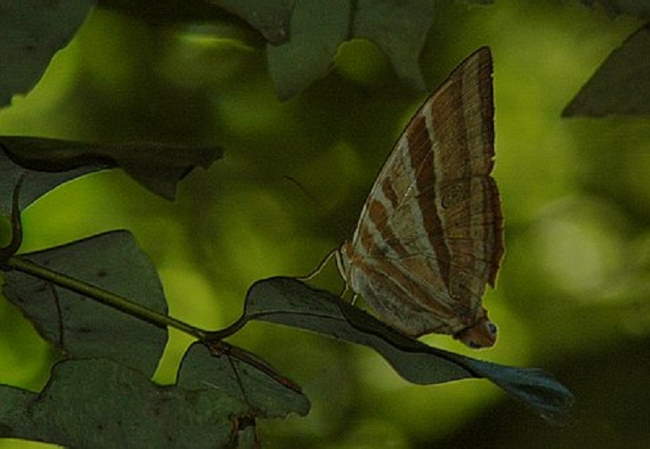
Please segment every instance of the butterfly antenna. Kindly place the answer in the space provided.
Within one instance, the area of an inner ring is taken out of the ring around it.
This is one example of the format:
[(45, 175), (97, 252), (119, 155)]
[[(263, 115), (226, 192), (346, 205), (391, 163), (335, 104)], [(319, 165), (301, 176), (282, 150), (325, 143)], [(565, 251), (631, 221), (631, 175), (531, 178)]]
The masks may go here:
[(338, 249), (339, 248), (335, 248), (328, 253), (321, 261), (316, 267), (316, 268), (306, 275), (301, 277), (296, 277), (296, 279), (302, 281), (306, 281), (310, 280), (318, 275), (335, 254)]
[(310, 200), (314, 203), (320, 205), (318, 198), (306, 189), (299, 181), (292, 177), (284, 174), (283, 178), (298, 187), (299, 190)]
[[(311, 203), (312, 209), (314, 204), (320, 208), (321, 210), (325, 210), (325, 208), (322, 201), (315, 195), (306, 188), (304, 186), (301, 182), (290, 176), (284, 174), (283, 178), (291, 183), (296, 186)], [(347, 235), (347, 231), (344, 230), (339, 222), (334, 222), (334, 228), (339, 235)]]
[[(328, 253), (322, 261), (318, 264), (316, 268), (306, 275), (305, 276), (295, 277), (295, 279), (302, 281), (307, 281), (312, 279), (318, 275), (329, 261), (336, 253), (338, 248), (335, 248)], [(299, 181), (292, 177), (284, 174), (283, 178), (298, 187), (298, 188), (312, 203), (318, 205), (322, 205), (318, 198), (306, 189)], [(339, 227), (337, 223), (337, 228)], [(347, 283), (346, 288), (347, 290)]]

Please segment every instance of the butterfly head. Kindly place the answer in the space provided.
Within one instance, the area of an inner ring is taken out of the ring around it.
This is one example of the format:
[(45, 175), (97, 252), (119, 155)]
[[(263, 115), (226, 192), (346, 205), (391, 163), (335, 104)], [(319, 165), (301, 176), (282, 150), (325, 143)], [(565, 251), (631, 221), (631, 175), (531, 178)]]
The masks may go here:
[(495, 344), (498, 330), (496, 325), (488, 319), (487, 314), (483, 309), (483, 316), (477, 320), (473, 326), (464, 329), (456, 334), (454, 337), (473, 349), (478, 349), (491, 347)]

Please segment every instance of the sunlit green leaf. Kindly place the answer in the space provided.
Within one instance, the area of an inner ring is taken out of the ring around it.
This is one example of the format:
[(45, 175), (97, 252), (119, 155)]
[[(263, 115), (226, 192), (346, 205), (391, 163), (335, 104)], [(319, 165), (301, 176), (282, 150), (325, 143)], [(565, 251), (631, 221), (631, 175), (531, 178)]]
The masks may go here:
[(94, 0), (73, 0), (62, 2), (56, 2), (41, 0), (0, 0), (0, 108), (8, 105), (13, 95), (30, 91), (40, 79), (54, 54), (68, 44), (94, 4)]
[[(5, 273), (6, 282), (3, 288), (4, 295), (24, 313), (45, 339), (62, 349), (66, 356), (72, 358), (99, 357), (110, 358), (150, 376), (155, 371), (167, 340), (167, 330), (143, 321), (84, 296), (35, 277), (14, 270)], [(130, 233), (126, 231), (113, 231), (57, 247), (20, 256), (44, 267), (116, 293), (162, 314), (167, 312), (166, 300), (155, 269), (148, 257), (139, 249)]]
[(297, 3), (291, 19), (290, 30), (290, 40), (280, 45), (267, 45), (268, 62), (270, 74), (275, 84), (281, 99), (286, 99), (302, 91), (314, 81), (325, 76), (331, 65), (338, 46), (348, 37), (351, 5), (349, 0), (302, 0)]
[(113, 144), (91, 143), (44, 138), (17, 136), (0, 136), (0, 144), (4, 151), (0, 151), (0, 173), (4, 176), (0, 180), (0, 192), (4, 192), (5, 197), (0, 199), (0, 209), (7, 213), (9, 198), (19, 174), (28, 169), (29, 175), (21, 192), (21, 205), (28, 204), (55, 186), (80, 175), (103, 168), (118, 166), (149, 190), (172, 201), (175, 196), (177, 183), (195, 167), (200, 166), (206, 169), (223, 154), (218, 147), (189, 147), (157, 143), (136, 142)]
[(650, 114), (650, 56), (650, 25), (646, 25), (633, 34), (618, 48), (613, 51), (597, 70), (588, 82), (584, 85), (576, 96), (563, 111), (562, 115), (566, 117), (577, 116), (604, 116), (612, 114), (641, 115)]
[(515, 368), (481, 361), (427, 346), (419, 341), (404, 336), (365, 312), (344, 302), (328, 292), (311, 288), (301, 282), (288, 278), (273, 278), (255, 283), (248, 292), (244, 316), (248, 319), (267, 321), (310, 330), (336, 338), (368, 346), (380, 353), (402, 377), (417, 384), (431, 384), (472, 377), (485, 377), (503, 388), (509, 393), (521, 400), (545, 418), (553, 419), (564, 414), (572, 402), (572, 394), (548, 374), (538, 369)]

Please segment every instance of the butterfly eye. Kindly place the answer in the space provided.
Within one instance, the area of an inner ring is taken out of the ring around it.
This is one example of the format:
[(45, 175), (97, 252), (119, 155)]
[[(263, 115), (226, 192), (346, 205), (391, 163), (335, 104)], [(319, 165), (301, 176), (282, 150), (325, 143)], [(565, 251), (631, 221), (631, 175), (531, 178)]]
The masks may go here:
[(489, 332), (492, 336), (496, 336), (498, 331), (498, 330), (497, 326), (493, 323), (488, 321), (487, 328)]

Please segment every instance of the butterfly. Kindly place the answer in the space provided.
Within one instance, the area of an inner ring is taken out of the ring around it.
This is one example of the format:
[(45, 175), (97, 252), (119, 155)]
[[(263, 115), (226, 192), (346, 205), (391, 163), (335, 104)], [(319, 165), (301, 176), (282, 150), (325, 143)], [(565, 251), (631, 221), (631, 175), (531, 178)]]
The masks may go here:
[(497, 274), (504, 251), (503, 222), (499, 193), (494, 179), (490, 176), (494, 163), (494, 142), (492, 74), (492, 59), (489, 47), (482, 47), (465, 59), (424, 103), (410, 120), (379, 173), (362, 210), (352, 240), (344, 242), (334, 253), (340, 274), (354, 293), (359, 294), (383, 321), (409, 336), (416, 337), (430, 333), (450, 334), (472, 348), (490, 347), (496, 342), (497, 328), (489, 319), (481, 301), (487, 283), (494, 288)]

